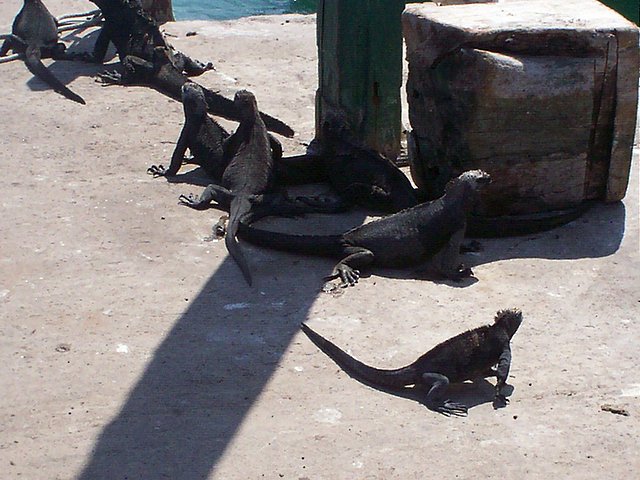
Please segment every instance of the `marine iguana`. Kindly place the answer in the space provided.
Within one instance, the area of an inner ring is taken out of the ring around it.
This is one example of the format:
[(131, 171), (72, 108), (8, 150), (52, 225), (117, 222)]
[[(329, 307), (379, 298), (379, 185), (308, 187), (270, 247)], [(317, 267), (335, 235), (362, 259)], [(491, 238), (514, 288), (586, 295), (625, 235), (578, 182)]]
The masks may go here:
[(0, 57), (6, 55), (10, 49), (23, 56), (25, 64), (31, 73), (43, 81), (57, 92), (69, 99), (82, 104), (86, 103), (82, 97), (73, 92), (51, 73), (42, 63), (41, 58), (52, 58), (56, 60), (64, 60), (75, 59), (66, 54), (66, 46), (59, 39), (56, 20), (41, 0), (24, 0), (23, 6), (16, 16), (12, 26), (12, 35), (5, 39), (0, 49)]
[(146, 171), (155, 176), (164, 176), (168, 177), (175, 176), (185, 160), (185, 153), (188, 148), (192, 157), (188, 162), (201, 166), (212, 179), (220, 181), (228, 164), (229, 159), (224, 157), (223, 144), (225, 139), (229, 137), (229, 133), (213, 119), (207, 115), (206, 109), (207, 107), (206, 100), (202, 87), (192, 82), (187, 82), (182, 87), (182, 100), (185, 117), (185, 122), (174, 150), (169, 168), (165, 169), (164, 165), (152, 165)]
[(274, 163), (278, 161), (282, 153), (281, 145), (276, 139), (270, 136), (260, 115), (255, 97), (250, 91), (241, 90), (235, 93), (234, 104), (240, 116), (240, 123), (235, 132), (224, 141), (224, 160), (228, 163), (222, 175), (221, 185), (211, 184), (203, 192), (198, 200), (190, 196), (180, 196), (181, 202), (185, 205), (198, 209), (203, 208), (214, 200), (224, 203), (219, 196), (224, 196), (229, 204), (229, 223), (225, 241), (227, 249), (240, 268), (248, 284), (253, 284), (248, 265), (236, 239), (236, 235), (241, 218), (251, 210), (252, 202), (257, 196), (271, 191), (274, 185)]
[(214, 67), (211, 63), (205, 64), (173, 49), (160, 30), (156, 21), (144, 11), (139, 0), (91, 0), (101, 11), (104, 17), (104, 21), (93, 50), (92, 57), (94, 62), (103, 63), (110, 42), (114, 45), (121, 61), (124, 61), (127, 56), (133, 56), (149, 61), (153, 59), (154, 51), (156, 47), (171, 49), (173, 66), (182, 73), (188, 76), (198, 76)]
[[(329, 182), (339, 194), (343, 204), (333, 201), (330, 212), (347, 209), (353, 202), (376, 210), (393, 212), (416, 205), (417, 201), (412, 187), (407, 177), (391, 162), (375, 152), (359, 148), (335, 134), (324, 148), (322, 155), (304, 155), (279, 159), (275, 164), (276, 185), (281, 186), (295, 184)], [(190, 148), (193, 159), (187, 162), (200, 165), (214, 181), (219, 181), (226, 166), (222, 161), (222, 141), (229, 135), (219, 124), (206, 116), (206, 102), (203, 89), (192, 81), (182, 86), (182, 101), (184, 106), (185, 122), (168, 170), (162, 165), (153, 165), (147, 170), (150, 175), (171, 177), (176, 174), (184, 160), (185, 149)], [(309, 205), (306, 213), (322, 211), (326, 212), (327, 199), (320, 197), (297, 197), (295, 211), (299, 214), (305, 213), (304, 204)], [(216, 200), (225, 203), (220, 193)]]
[(349, 138), (348, 128), (340, 119), (332, 118), (325, 121), (322, 128), (322, 141), (314, 140), (319, 146), (317, 153), (283, 158), (278, 165), (278, 181), (287, 184), (328, 182), (345, 203), (345, 207), (355, 204), (378, 211), (393, 213), (414, 206), (418, 203), (418, 195), (405, 174), (392, 162), (374, 150), (360, 146)]
[(357, 360), (317, 333), (303, 323), (300, 327), (313, 343), (348, 374), (359, 381), (379, 388), (402, 389), (414, 385), (427, 389), (425, 403), (428, 408), (446, 415), (467, 415), (468, 406), (450, 400), (445, 397), (448, 385), (482, 377), (496, 376), (494, 407), (504, 406), (509, 400), (501, 393), (509, 374), (511, 359), (510, 341), (522, 322), (522, 312), (516, 309), (498, 310), (493, 324), (479, 327), (459, 334), (437, 345), (407, 366), (391, 370), (387, 370), (371, 367)]
[[(154, 19), (144, 12), (138, 0), (90, 0), (99, 7), (104, 16), (104, 23), (95, 45), (92, 57), (95, 62), (102, 63), (110, 41), (114, 44), (123, 67), (123, 73), (109, 72), (99, 75), (99, 79), (106, 84), (137, 85), (150, 86), (176, 100), (181, 99), (183, 85), (191, 80), (187, 77), (199, 75), (213, 68), (211, 63), (205, 64), (175, 50), (165, 38)], [(233, 120), (239, 120), (239, 113), (235, 109), (233, 101), (212, 90), (202, 87), (207, 101), (207, 110), (211, 113)], [(292, 138), (294, 132), (288, 125), (266, 114), (261, 113), (268, 129)]]
[(294, 235), (263, 230), (251, 226), (243, 221), (238, 230), (240, 238), (257, 245), (284, 251), (343, 258), (335, 266), (331, 274), (326, 279), (341, 278), (341, 286), (351, 286), (358, 282), (360, 274), (358, 269), (371, 265), (390, 267), (406, 267), (429, 261), (439, 274), (449, 279), (458, 280), (472, 275), (472, 271), (459, 263), (460, 248), (465, 232), (467, 217), (477, 200), (479, 187), (490, 182), (490, 175), (480, 170), (466, 171), (448, 183), (444, 196), (439, 198), (362, 225), (338, 235), (317, 236), (311, 235)]

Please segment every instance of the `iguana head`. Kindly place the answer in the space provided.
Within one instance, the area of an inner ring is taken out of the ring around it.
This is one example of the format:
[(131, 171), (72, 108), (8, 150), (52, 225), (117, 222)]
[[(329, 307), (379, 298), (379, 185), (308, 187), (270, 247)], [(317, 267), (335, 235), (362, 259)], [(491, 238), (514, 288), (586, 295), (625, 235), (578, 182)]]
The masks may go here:
[(479, 170), (469, 170), (464, 172), (457, 177), (449, 181), (447, 185), (445, 190), (447, 191), (453, 186), (463, 184), (467, 185), (473, 189), (473, 190), (477, 190), (480, 186), (488, 184), (491, 182), (491, 177), (487, 172), (477, 169)]
[(445, 195), (459, 199), (463, 203), (464, 208), (467, 212), (472, 210), (480, 197), (479, 191), (481, 187), (490, 183), (491, 179), (490, 175), (484, 171), (480, 170), (470, 170), (464, 172), (457, 177), (449, 181), (445, 188)]
[(193, 82), (186, 82), (182, 87), (182, 99), (184, 111), (186, 116), (194, 116), (201, 117), (205, 115), (207, 110), (207, 105), (204, 93), (201, 87), (197, 84)]
[(255, 96), (250, 92), (246, 90), (240, 90), (235, 93), (234, 99), (234, 105), (236, 109), (241, 120), (246, 119), (251, 119), (255, 116), (258, 111), (257, 102)]
[(513, 308), (498, 311), (496, 315), (494, 320), (496, 325), (501, 325), (505, 330), (508, 334), (510, 338), (513, 336), (518, 329), (522, 321), (522, 313), (519, 309)]

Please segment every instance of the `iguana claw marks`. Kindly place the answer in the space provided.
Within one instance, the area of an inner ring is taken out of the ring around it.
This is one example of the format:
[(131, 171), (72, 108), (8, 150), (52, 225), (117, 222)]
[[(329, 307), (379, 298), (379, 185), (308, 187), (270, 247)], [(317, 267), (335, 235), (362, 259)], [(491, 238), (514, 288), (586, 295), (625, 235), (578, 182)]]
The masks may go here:
[(31, 73), (46, 83), (57, 92), (69, 99), (81, 104), (85, 104), (84, 99), (69, 89), (42, 64), (41, 58), (52, 58), (58, 60), (72, 59), (66, 53), (66, 47), (63, 43), (59, 42), (58, 31), (56, 20), (51, 14), (41, 0), (24, 0), (23, 6), (15, 18), (12, 28), (12, 35), (7, 37), (0, 48), (0, 56), (4, 56), (10, 49), (24, 58), (25, 64)]
[[(450, 383), (460, 383), (468, 380), (495, 375), (497, 379), (495, 390), (494, 406), (507, 400), (501, 392), (508, 377), (511, 361), (510, 341), (522, 322), (522, 313), (516, 309), (500, 310), (496, 315), (493, 324), (483, 326), (464, 332), (441, 343), (430, 350), (409, 365), (391, 370), (384, 370), (368, 366), (351, 356), (304, 324), (300, 327), (313, 343), (348, 374), (357, 380), (379, 388), (402, 389), (412, 386), (417, 386), (426, 390), (425, 405), (432, 410), (447, 416), (466, 416), (468, 408), (464, 405), (446, 398), (447, 390)], [(496, 364), (496, 370), (491, 369)]]
[(375, 265), (398, 268), (412, 267), (428, 261), (440, 276), (454, 280), (470, 276), (471, 270), (462, 266), (459, 260), (460, 246), (464, 236), (467, 216), (477, 200), (477, 191), (491, 180), (488, 174), (478, 170), (465, 172), (450, 182), (444, 195), (439, 199), (413, 207), (352, 229), (340, 235), (321, 236), (293, 235), (263, 230), (244, 224), (239, 227), (240, 237), (254, 244), (285, 251), (342, 258), (332, 271), (331, 278), (340, 277), (342, 286), (354, 285), (359, 277), (359, 270), (370, 265)]

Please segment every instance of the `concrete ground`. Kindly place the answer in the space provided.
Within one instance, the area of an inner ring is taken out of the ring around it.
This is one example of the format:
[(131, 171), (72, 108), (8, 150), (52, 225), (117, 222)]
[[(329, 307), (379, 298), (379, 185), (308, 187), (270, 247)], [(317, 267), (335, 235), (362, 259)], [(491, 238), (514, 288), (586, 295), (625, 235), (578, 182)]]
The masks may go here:
[[(179, 104), (146, 87), (101, 87), (92, 79), (103, 67), (46, 61), (55, 73), (88, 101), (85, 107), (65, 99), (32, 77), (20, 61), (0, 66), (4, 91), (0, 105), (2, 151), (0, 257), (0, 465), (2, 479), (227, 479), (628, 478), (640, 469), (638, 433), (640, 429), (640, 332), (640, 281), (637, 142), (628, 193), (623, 202), (596, 206), (579, 220), (550, 232), (525, 237), (483, 241), (484, 251), (466, 258), (478, 280), (459, 285), (422, 280), (412, 271), (374, 270), (355, 287), (331, 294), (321, 292), (322, 276), (330, 270), (333, 261), (278, 253), (244, 245), (256, 283), (249, 288), (221, 242), (203, 242), (220, 211), (193, 211), (176, 204), (179, 193), (199, 192), (205, 179), (195, 171), (172, 184), (144, 173), (149, 164), (167, 163), (184, 119)], [(254, 90), (261, 108), (294, 126), (299, 136), (283, 141), (286, 153), (299, 153), (313, 136), (316, 57), (314, 17), (286, 16), (223, 22), (185, 22), (166, 26), (175, 47), (191, 55), (216, 62), (216, 69), (197, 80), (230, 96), (239, 88)], [(406, 365), (433, 345), (461, 331), (491, 322), (497, 309), (519, 307), (526, 317), (512, 344), (511, 401), (505, 409), (492, 409), (492, 383), (465, 384), (452, 391), (452, 398), (472, 405), (467, 418), (449, 418), (433, 413), (416, 399), (399, 397), (364, 386), (345, 374), (298, 331), (302, 320), (361, 359), (380, 368)], [(316, 217), (281, 222), (288, 227), (336, 231), (364, 220), (362, 211), (345, 217)], [(0, 3), (0, 31), (7, 32), (21, 2), (14, 0)], [(91, 9), (86, 0), (65, 0), (49, 6), (55, 14)], [(75, 48), (89, 50), (95, 37), (70, 39)]]

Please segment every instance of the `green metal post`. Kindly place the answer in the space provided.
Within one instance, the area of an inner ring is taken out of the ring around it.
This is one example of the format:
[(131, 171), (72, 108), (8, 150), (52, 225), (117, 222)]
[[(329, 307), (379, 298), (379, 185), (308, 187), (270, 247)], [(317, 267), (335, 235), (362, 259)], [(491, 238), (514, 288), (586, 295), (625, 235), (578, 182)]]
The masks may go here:
[(400, 151), (401, 117), (400, 89), (402, 84), (402, 38), (401, 15), (406, 2), (395, 0), (320, 0), (318, 4), (317, 27), (317, 39), (319, 59), (319, 86), (316, 98), (316, 138), (322, 139), (322, 125), (325, 118), (337, 114), (347, 122), (356, 140), (395, 161)]

